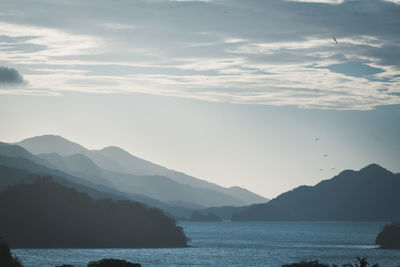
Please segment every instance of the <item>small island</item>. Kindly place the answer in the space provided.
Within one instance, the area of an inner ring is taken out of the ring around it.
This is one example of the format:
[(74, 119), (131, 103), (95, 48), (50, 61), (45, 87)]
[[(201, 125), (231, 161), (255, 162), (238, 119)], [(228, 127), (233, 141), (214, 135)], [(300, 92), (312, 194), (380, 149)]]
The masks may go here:
[(386, 225), (376, 238), (376, 242), (375, 243), (381, 247), (379, 248), (386, 249), (400, 249), (400, 222), (395, 222), (388, 225)]
[(191, 221), (195, 221), (212, 222), (222, 222), (222, 219), (215, 215), (216, 214), (210, 213), (205, 214), (199, 211), (193, 211), (189, 219)]

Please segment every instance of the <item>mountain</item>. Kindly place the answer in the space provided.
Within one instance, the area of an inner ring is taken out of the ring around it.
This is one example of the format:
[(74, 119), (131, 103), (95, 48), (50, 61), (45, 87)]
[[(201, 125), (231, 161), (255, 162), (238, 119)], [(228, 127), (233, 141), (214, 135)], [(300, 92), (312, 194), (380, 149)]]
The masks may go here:
[[(48, 175), (52, 176), (54, 180), (64, 185), (77, 189), (78, 191), (87, 193), (92, 197), (97, 198), (106, 197), (114, 199), (128, 199), (144, 203), (150, 206), (162, 209), (171, 214), (177, 213), (177, 216), (182, 216), (190, 213), (184, 209), (176, 207), (173, 207), (155, 199), (139, 194), (132, 194), (121, 192), (114, 188), (92, 182), (87, 179), (84, 179), (53, 168), (52, 165), (46, 162), (43, 164), (52, 166), (50, 168), (35, 162), (43, 162), (43, 160), (31, 154), (20, 146), (4, 144), (4, 142), (0, 147), (0, 190), (8, 185), (14, 184), (32, 175)], [(12, 157), (4, 156), (8, 154), (13, 155)]]
[(133, 194), (142, 194), (157, 200), (169, 203), (175, 206), (180, 206), (190, 208), (205, 206), (218, 206), (228, 204), (233, 205), (242, 203), (240, 199), (237, 199), (228, 194), (213, 190), (193, 187), (188, 185), (179, 183), (167, 177), (155, 175), (134, 175), (126, 173), (114, 172), (102, 169), (87, 157), (81, 154), (74, 154), (69, 156), (63, 157), (55, 153), (41, 154), (37, 156), (51, 164), (50, 166), (69, 174), (84, 178), (94, 183), (112, 187), (122, 192)]
[[(171, 201), (175, 202), (180, 201), (187, 203), (187, 205), (192, 202), (202, 206), (219, 206), (227, 204), (234, 205), (239, 205), (241, 201), (229, 195), (213, 190), (192, 187), (188, 185), (178, 183), (167, 177), (159, 176), (141, 176), (124, 173), (111, 172), (100, 168), (87, 157), (81, 154), (75, 154), (64, 157), (54, 153), (46, 154), (33, 155), (24, 149), (16, 145), (9, 145), (3, 143), (0, 147), (0, 155), (7, 155), (20, 156), (24, 158), (28, 158), (32, 161), (42, 163), (41, 167), (29, 164), (21, 169), (26, 169), (35, 172), (72, 178), (69, 176), (78, 177), (80, 181), (73, 181), (84, 185), (86, 181), (93, 184), (106, 186), (110, 188), (133, 195), (142, 195), (160, 201)], [(164, 205), (169, 212), (176, 210), (176, 208), (170, 209), (171, 205)], [(48, 167), (45, 169), (41, 168), (44, 166)], [(21, 167), (19, 166), (10, 165), (16, 167)]]
[[(122, 173), (139, 176), (166, 177), (179, 184), (201, 189), (205, 192), (217, 191), (223, 195), (217, 194), (219, 200), (214, 202), (209, 194), (206, 201), (210, 204), (200, 203), (192, 203), (192, 204), (212, 206), (219, 206), (228, 205), (241, 206), (256, 203), (264, 203), (269, 200), (240, 187), (227, 188), (169, 169), (134, 156), (120, 148), (112, 146), (97, 150), (89, 150), (78, 144), (67, 140), (59, 136), (45, 135), (26, 139), (16, 144), (23, 147), (34, 154), (48, 154), (55, 153), (65, 157), (81, 154), (88, 158), (101, 169), (115, 173)], [(175, 199), (171, 201), (194, 202), (187, 199)], [(53, 162), (48, 157), (46, 161)], [(64, 167), (56, 164), (59, 168)]]
[(68, 156), (74, 154), (85, 154), (88, 150), (82, 146), (59, 136), (53, 135), (44, 135), (42, 136), (34, 137), (26, 139), (15, 144), (22, 147), (29, 151), (30, 153), (35, 154), (52, 153), (56, 153), (62, 156)]
[(63, 157), (56, 153), (48, 153), (46, 154), (39, 154), (36, 156), (43, 160), (47, 163), (46, 165), (53, 168), (67, 173), (73, 175), (81, 177), (93, 182), (97, 184), (100, 184), (112, 187), (115, 185), (103, 176), (103, 170), (101, 169), (88, 158), (81, 154), (74, 154), (67, 156)]
[[(94, 154), (103, 156), (101, 158), (91, 155), (92, 160), (100, 166), (103, 166), (106, 170), (108, 166), (119, 166), (114, 169), (109, 169), (119, 172), (124, 172), (136, 175), (156, 175), (168, 177), (179, 183), (195, 187), (213, 190), (233, 196), (241, 202), (235, 205), (246, 205), (256, 203), (264, 203), (269, 200), (265, 198), (247, 190), (236, 186), (236, 187), (227, 188), (181, 173), (147, 161), (134, 156), (120, 148), (114, 146), (110, 146), (99, 150), (93, 150)], [(113, 159), (117, 164), (105, 161), (106, 158)]]
[(234, 214), (241, 212), (247, 209), (252, 206), (243, 206), (239, 207), (235, 206), (225, 206), (221, 207), (211, 207), (204, 209), (198, 211), (205, 213), (209, 213), (213, 214), (217, 216), (223, 220), (230, 220)]
[(0, 155), (3, 155), (9, 157), (20, 157), (28, 159), (31, 161), (41, 165), (45, 165), (48, 163), (47, 162), (35, 156), (29, 152), (25, 149), (17, 145), (9, 144), (0, 142)]
[[(129, 174), (108, 172), (102, 169), (86, 158), (75, 165), (74, 162), (75, 157), (63, 157), (57, 154), (41, 154), (38, 156), (33, 155), (24, 149), (16, 145), (11, 145), (2, 143), (0, 147), (0, 190), (8, 185), (14, 184), (24, 179), (33, 175), (51, 175), (56, 182), (89, 194), (91, 196), (97, 198), (106, 197), (114, 199), (128, 199), (140, 202), (163, 210), (166, 214), (175, 218), (188, 218), (194, 209), (204, 208), (203, 206), (179, 200), (173, 200), (164, 202), (144, 194), (162, 196), (166, 199), (178, 197), (193, 200), (199, 199), (199, 203), (203, 199), (211, 198), (215, 199), (212, 194), (224, 195), (213, 190), (209, 195), (206, 189), (197, 190), (188, 186), (179, 184), (166, 177), (157, 177), (154, 179), (148, 176), (134, 176)], [(111, 187), (106, 183), (102, 184), (105, 176), (117, 183)], [(83, 167), (77, 168), (75, 166), (82, 166), (81, 162), (89, 163)], [(97, 176), (93, 178), (90, 177), (91, 174), (101, 174), (101, 177)], [(36, 162), (39, 162), (45, 165), (36, 164)], [(78, 154), (80, 158), (85, 156)], [(13, 155), (9, 157), (3, 155)], [(48, 162), (43, 160), (51, 160)], [(73, 175), (79, 173), (80, 175)], [(79, 169), (79, 171), (73, 171)]]
[(322, 181), (314, 186), (301, 186), (291, 191), (282, 194), (265, 204), (256, 204), (232, 216), (232, 220), (237, 221), (284, 221), (291, 220), (322, 221), (391, 221), (400, 218), (400, 174), (394, 174), (376, 164), (372, 164), (358, 171), (346, 170), (331, 179)]
[(125, 200), (121, 201), (114, 201), (110, 199), (96, 200), (83, 193), (54, 182), (49, 178), (39, 178), (34, 181), (13, 185), (4, 191), (0, 192), (0, 215), (7, 220), (0, 220), (0, 228), (4, 236), (13, 248), (97, 248), (182, 247), (187, 247), (187, 239), (181, 228), (176, 225), (174, 220), (163, 214), (160, 210), (151, 208), (138, 203)]

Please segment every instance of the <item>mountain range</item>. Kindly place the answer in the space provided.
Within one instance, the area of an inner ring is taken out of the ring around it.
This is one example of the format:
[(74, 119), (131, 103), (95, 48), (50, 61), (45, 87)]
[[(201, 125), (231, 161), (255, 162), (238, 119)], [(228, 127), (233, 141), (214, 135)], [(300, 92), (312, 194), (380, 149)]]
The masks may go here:
[(392, 221), (400, 218), (400, 174), (395, 174), (387, 170), (376, 164), (372, 164), (358, 171), (346, 170), (328, 180), (324, 180), (314, 186), (301, 186), (282, 194), (265, 204), (256, 204), (235, 213), (232, 217), (232, 221)]
[(69, 181), (99, 190), (114, 193), (118, 191), (117, 195), (128, 195), (138, 201), (142, 200), (147, 204), (175, 212), (179, 215), (179, 213), (190, 214), (192, 209), (229, 205), (234, 206), (243, 206), (255, 203), (263, 203), (269, 200), (242, 188), (238, 187), (226, 188), (158, 165), (134, 156), (118, 147), (108, 147), (98, 150), (89, 150), (80, 145), (59, 136), (47, 135), (30, 138), (14, 144), (0, 143), (0, 164), (32, 172), (38, 172), (67, 178)]
[(189, 219), (194, 212), (199, 212), (205, 215), (214, 215), (224, 220), (241, 221), (388, 221), (400, 219), (400, 193), (400, 174), (395, 174), (376, 164), (372, 164), (358, 171), (348, 170), (343, 171), (333, 178), (322, 181), (314, 186), (301, 186), (282, 194), (270, 201), (247, 190), (239, 187), (226, 188), (152, 163), (136, 157), (118, 147), (109, 147), (99, 150), (89, 150), (78, 144), (69, 141), (61, 137), (48, 135), (30, 138), (15, 144), (0, 143), (0, 190), (34, 175), (50, 175), (58, 183), (88, 194), (89, 196), (97, 199), (106, 197), (116, 200), (127, 199), (143, 203), (164, 210), (165, 213), (178, 219)]

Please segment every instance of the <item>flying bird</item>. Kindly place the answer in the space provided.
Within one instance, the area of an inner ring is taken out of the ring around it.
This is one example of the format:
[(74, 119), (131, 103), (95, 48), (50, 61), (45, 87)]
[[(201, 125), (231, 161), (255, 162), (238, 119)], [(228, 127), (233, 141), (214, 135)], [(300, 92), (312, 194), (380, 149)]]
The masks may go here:
[(315, 138), (314, 140), (315, 142), (320, 140), (318, 139), (320, 138)]
[(324, 154), (323, 157), (325, 157), (325, 158), (329, 156), (326, 154)]
[(338, 43), (335, 37), (333, 35), (332, 37), (336, 44)]

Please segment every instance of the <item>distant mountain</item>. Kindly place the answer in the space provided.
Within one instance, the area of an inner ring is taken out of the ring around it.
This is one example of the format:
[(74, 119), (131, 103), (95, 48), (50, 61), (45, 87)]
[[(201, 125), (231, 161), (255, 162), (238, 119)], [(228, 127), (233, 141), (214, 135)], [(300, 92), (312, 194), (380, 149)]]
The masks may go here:
[(191, 221), (196, 221), (213, 222), (222, 222), (222, 219), (215, 215), (216, 214), (209, 213), (205, 213), (198, 211), (193, 211), (189, 219)]
[(400, 218), (400, 174), (395, 174), (375, 164), (372, 164), (358, 171), (346, 170), (331, 179), (322, 181), (314, 186), (301, 186), (291, 191), (281, 194), (276, 198), (265, 204), (256, 204), (232, 216), (232, 220), (237, 221), (280, 221), (295, 220), (318, 221), (391, 221)]
[(63, 157), (56, 153), (50, 153), (46, 154), (39, 154), (36, 156), (48, 163), (46, 165), (55, 169), (77, 176), (82, 177), (95, 183), (104, 185), (112, 187), (115, 186), (110, 180), (106, 179), (103, 175), (103, 170), (101, 169), (88, 158), (81, 154), (74, 154), (67, 156)]
[(56, 153), (62, 156), (68, 156), (74, 154), (85, 154), (88, 150), (82, 146), (76, 143), (69, 141), (66, 139), (59, 136), (53, 135), (42, 135), (44, 136), (39, 136), (26, 139), (15, 144), (24, 148), (33, 154)]
[(9, 144), (0, 142), (0, 155), (6, 156), (9, 157), (20, 157), (28, 159), (31, 161), (44, 166), (48, 163), (47, 162), (35, 156), (29, 152), (25, 149), (17, 145)]
[(187, 247), (186, 238), (181, 228), (177, 227), (174, 220), (164, 215), (160, 210), (147, 207), (139, 203), (128, 201), (114, 201), (110, 199), (96, 200), (83, 193), (54, 182), (49, 178), (40, 178), (29, 183), (22, 183), (11, 186), (7, 190), (0, 192), (0, 215), (7, 220), (0, 220), (0, 228), (4, 236), (13, 248), (114, 248), (165, 247)]
[[(44, 163), (42, 159), (38, 158), (19, 146), (4, 144), (0, 146), (0, 190), (8, 185), (14, 184), (25, 179), (29, 176), (35, 174), (52, 176), (54, 180), (60, 183), (76, 189), (81, 192), (87, 193), (92, 197), (98, 198), (105, 197), (116, 199), (128, 199), (144, 203), (150, 206), (162, 209), (169, 213), (175, 213), (180, 216), (190, 213), (184, 209), (176, 207), (172, 207), (158, 200), (139, 194), (131, 194), (119, 191), (117, 189), (96, 183), (90, 181), (90, 180), (75, 176), (53, 168), (52, 164), (46, 163), (49, 167), (35, 163), (38, 162)], [(11, 158), (3, 155), (8, 154), (14, 155)]]
[(253, 206), (239, 206), (241, 207), (233, 206), (224, 206), (222, 207), (210, 207), (205, 209), (199, 210), (200, 212), (207, 213), (211, 213), (219, 217), (223, 220), (231, 220), (232, 216), (237, 213), (239, 213)]
[[(118, 172), (124, 172), (136, 175), (158, 175), (167, 177), (179, 183), (188, 185), (195, 187), (219, 191), (219, 192), (233, 196), (241, 202), (233, 205), (246, 205), (256, 203), (264, 203), (269, 200), (265, 198), (247, 190), (236, 186), (236, 187), (227, 188), (190, 176), (180, 172), (175, 171), (139, 158), (134, 156), (120, 148), (114, 146), (110, 146), (100, 150), (92, 150), (97, 156), (89, 155), (95, 163), (107, 169), (108, 166), (115, 166), (116, 169), (109, 169)], [(105, 162), (107, 158), (112, 159), (112, 162)], [(99, 155), (103, 156), (100, 159), (98, 156)], [(117, 162), (117, 164), (113, 163), (113, 162)]]
[[(216, 194), (220, 197), (225, 195), (218, 192), (204, 189), (196, 189), (186, 185), (178, 184), (170, 179), (165, 177), (161, 177), (139, 176), (135, 176), (128, 174), (111, 172), (102, 169), (86, 158), (74, 165), (75, 156), (71, 156), (63, 157), (57, 154), (39, 154), (40, 157), (33, 155), (24, 149), (16, 145), (3, 144), (0, 145), (0, 190), (8, 185), (14, 184), (24, 179), (33, 174), (46, 175), (50, 175), (58, 182), (86, 193), (95, 198), (108, 197), (114, 199), (129, 199), (143, 203), (153, 207), (160, 208), (167, 214), (176, 218), (188, 218), (194, 209), (204, 208), (204, 206), (180, 200), (168, 200), (179, 198), (202, 202), (202, 200), (209, 204), (207, 198), (216, 199), (212, 196)], [(102, 183), (104, 180), (109, 178), (113, 180), (116, 184), (112, 186), (107, 185), (111, 182)], [(162, 196), (164, 202), (149, 196), (152, 195)], [(89, 177), (93, 174), (101, 174), (101, 176)], [(89, 163), (81, 166), (83, 162)], [(78, 154), (80, 158), (85, 156)], [(37, 164), (36, 162), (42, 163), (43, 165)], [(13, 155), (9, 157), (3, 155)], [(147, 193), (150, 195), (143, 195)]]
[[(116, 173), (124, 173), (139, 176), (143, 175), (157, 177), (161, 176), (169, 178), (177, 183), (189, 186), (193, 188), (197, 188), (215, 191), (222, 193), (220, 200), (213, 202), (213, 199), (208, 196), (208, 206), (215, 206), (232, 205), (241, 206), (256, 203), (264, 203), (269, 200), (240, 187), (227, 188), (169, 169), (134, 156), (120, 148), (111, 146), (98, 150), (89, 150), (78, 144), (69, 141), (59, 136), (45, 135), (26, 139), (16, 144), (23, 147), (34, 154), (43, 154), (56, 153), (65, 157), (79, 153), (87, 157), (95, 163), (100, 168)], [(186, 202), (194, 202), (186, 199), (175, 199)], [(228, 199), (230, 195), (230, 201), (221, 202), (222, 199)], [(205, 203), (200, 203), (196, 202), (197, 205), (205, 205)], [(52, 160), (47, 158), (48, 162)]]
[(49, 154), (40, 154), (37, 156), (51, 164), (50, 166), (69, 174), (84, 178), (92, 182), (114, 188), (122, 192), (133, 194), (140, 194), (168, 203), (169, 206), (179, 206), (192, 209), (196, 207), (208, 206), (219, 206), (227, 204), (233, 205), (242, 203), (240, 199), (237, 199), (228, 194), (214, 190), (193, 187), (186, 184), (179, 183), (167, 177), (155, 175), (134, 175), (126, 173), (114, 172), (102, 169), (87, 157), (81, 154), (74, 154), (69, 156), (63, 157), (55, 153)]

